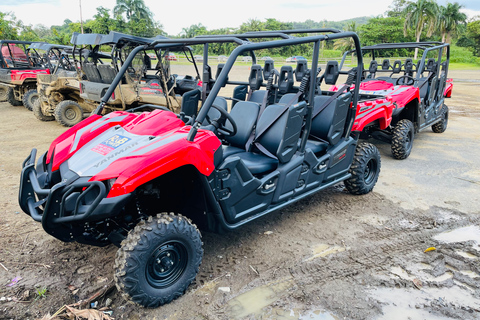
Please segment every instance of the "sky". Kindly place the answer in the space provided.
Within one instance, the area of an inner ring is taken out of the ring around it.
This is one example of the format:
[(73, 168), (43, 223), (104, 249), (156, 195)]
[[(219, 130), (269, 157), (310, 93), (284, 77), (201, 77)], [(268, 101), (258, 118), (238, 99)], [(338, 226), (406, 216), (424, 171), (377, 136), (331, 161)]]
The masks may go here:
[[(389, 8), (392, 0), (335, 0), (242, 0), (238, 1), (218, 0), (205, 1), (195, 0), (166, 1), (162, 0), (144, 0), (145, 3), (154, 14), (154, 19), (162, 24), (164, 31), (171, 35), (178, 35), (185, 28), (200, 23), (208, 29), (214, 29), (230, 27), (235, 29), (250, 19), (256, 19), (264, 21), (268, 18), (274, 18), (283, 22), (302, 22), (308, 19), (315, 21), (338, 21), (363, 16), (376, 16), (384, 14)], [(27, 25), (34, 25), (42, 24), (48, 27), (52, 25), (62, 25), (65, 19), (69, 19), (74, 22), (80, 22), (80, 1), (83, 20), (92, 19), (96, 12), (96, 8), (100, 6), (113, 10), (116, 0), (0, 0), (0, 13), (13, 12), (17, 18)], [(464, 5), (463, 11), (470, 17), (480, 14), (480, 0), (452, 0)], [(440, 4), (445, 5), (448, 0), (436, 0)]]

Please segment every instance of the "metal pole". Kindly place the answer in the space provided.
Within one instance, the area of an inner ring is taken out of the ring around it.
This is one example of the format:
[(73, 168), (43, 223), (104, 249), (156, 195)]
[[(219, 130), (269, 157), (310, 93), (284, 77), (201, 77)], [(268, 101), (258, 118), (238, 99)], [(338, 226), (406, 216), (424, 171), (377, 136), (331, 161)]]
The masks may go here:
[(82, 35), (84, 33), (83, 24), (82, 11), (81, 0), (79, 0), (80, 13), (81, 27), (81, 31)]

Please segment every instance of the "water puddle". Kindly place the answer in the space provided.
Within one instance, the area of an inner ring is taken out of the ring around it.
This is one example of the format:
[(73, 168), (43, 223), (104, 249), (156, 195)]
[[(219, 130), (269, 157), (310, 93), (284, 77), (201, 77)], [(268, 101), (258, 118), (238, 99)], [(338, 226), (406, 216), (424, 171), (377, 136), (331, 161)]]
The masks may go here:
[(289, 288), (293, 287), (293, 279), (285, 279), (280, 281), (258, 287), (244, 293), (229, 301), (227, 304), (225, 312), (233, 319), (242, 319), (249, 315), (261, 316), (263, 314), (262, 309), (268, 306), (287, 294)]
[(477, 259), (479, 258), (475, 255), (467, 252), (461, 251), (456, 251), (457, 254), (463, 257), (470, 259)]
[(458, 307), (466, 307), (476, 309), (480, 308), (480, 301), (474, 297), (470, 292), (460, 287), (440, 288), (424, 288), (420, 290), (415, 289), (379, 288), (370, 292), (370, 296), (384, 304), (382, 311), (383, 315), (379, 316), (377, 319), (393, 320), (416, 319), (443, 320), (452, 318), (431, 314), (429, 307), (433, 304), (441, 302), (444, 305), (454, 304)]
[(480, 227), (471, 225), (471, 226), (464, 227), (441, 233), (435, 236), (434, 239), (442, 242), (449, 243), (457, 242), (474, 241), (478, 244), (480, 244)]
[(313, 256), (305, 260), (306, 261), (310, 261), (317, 258), (322, 257), (328, 256), (328, 255), (345, 251), (346, 249), (345, 247), (335, 246), (330, 246), (326, 244), (322, 244), (318, 245), (312, 249), (313, 253)]
[(300, 312), (299, 310), (295, 309), (286, 310), (278, 308), (272, 308), (270, 311), (262, 315), (262, 319), (288, 320), (338, 320), (341, 319), (326, 311), (315, 310), (313, 311)]
[(473, 279), (475, 278), (479, 278), (480, 276), (480, 275), (473, 271), (469, 270), (463, 270), (459, 272), (463, 273), (461, 274), (468, 276)]

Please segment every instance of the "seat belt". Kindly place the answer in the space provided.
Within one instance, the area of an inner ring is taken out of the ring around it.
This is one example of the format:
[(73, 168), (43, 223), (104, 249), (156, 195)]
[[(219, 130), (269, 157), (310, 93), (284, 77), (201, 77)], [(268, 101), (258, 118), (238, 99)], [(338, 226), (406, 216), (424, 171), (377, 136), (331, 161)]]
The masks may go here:
[(333, 95), (318, 109), (313, 113), (312, 118), (312, 119), (314, 118), (322, 111), (334, 100), (340, 96), (349, 86), (348, 84), (347, 84), (342, 87)]

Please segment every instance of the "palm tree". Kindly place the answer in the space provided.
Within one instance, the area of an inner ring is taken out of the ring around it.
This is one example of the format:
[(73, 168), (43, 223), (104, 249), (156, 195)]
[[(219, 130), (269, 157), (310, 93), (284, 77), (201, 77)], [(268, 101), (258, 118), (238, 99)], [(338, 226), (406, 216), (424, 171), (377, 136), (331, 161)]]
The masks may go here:
[[(427, 30), (427, 37), (430, 37), (435, 30), (436, 23), (437, 17), (439, 11), (437, 3), (433, 0), (417, 0), (417, 2), (409, 2), (404, 10), (405, 16), (404, 31), (404, 35), (407, 36), (408, 28), (414, 28), (416, 38), (416, 42), (420, 42), (420, 38), (423, 30), (426, 26)], [(414, 59), (417, 59), (418, 50), (416, 47), (415, 52)]]
[(113, 10), (114, 16), (121, 16), (124, 14), (126, 15), (127, 21), (138, 21), (143, 20), (152, 21), (152, 13), (145, 4), (143, 0), (116, 0), (116, 4)]
[(440, 9), (440, 14), (439, 25), (442, 35), (442, 42), (450, 42), (451, 37), (451, 33), (457, 31), (457, 29), (459, 24), (466, 24), (467, 16), (459, 10), (464, 6), (456, 2), (454, 3), (447, 3), (447, 7), (441, 6)]

